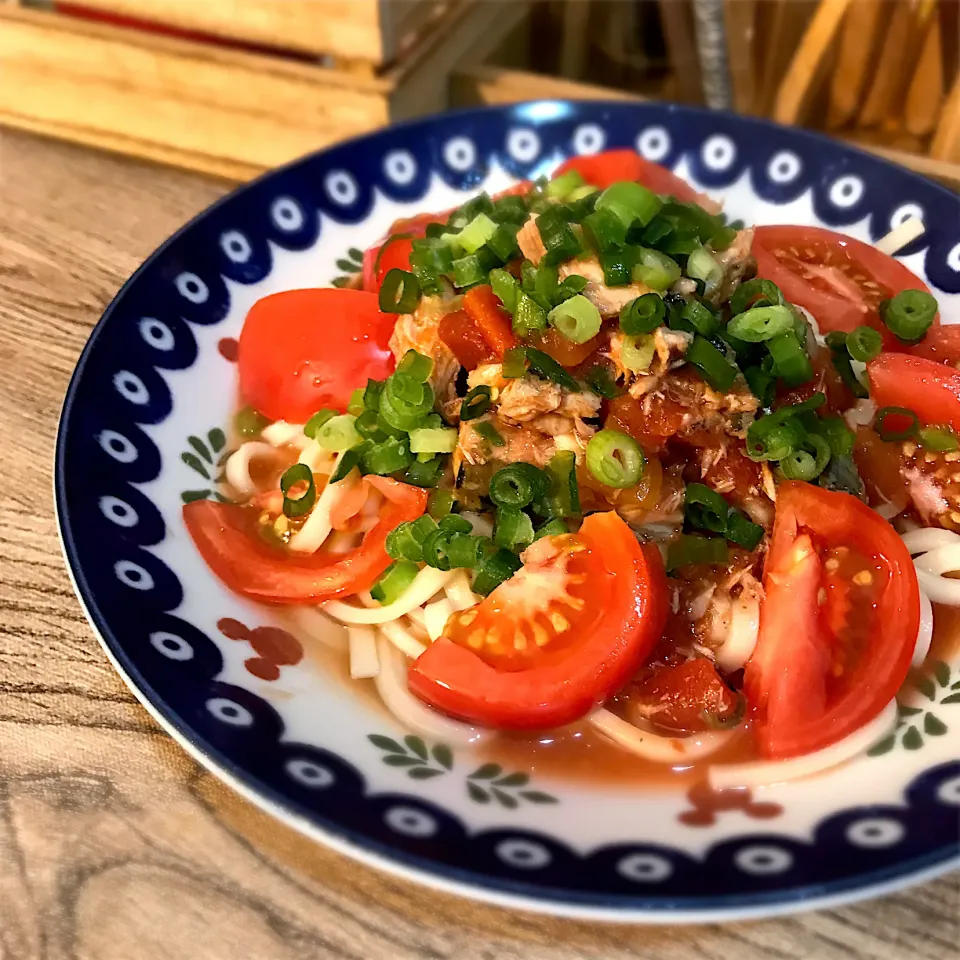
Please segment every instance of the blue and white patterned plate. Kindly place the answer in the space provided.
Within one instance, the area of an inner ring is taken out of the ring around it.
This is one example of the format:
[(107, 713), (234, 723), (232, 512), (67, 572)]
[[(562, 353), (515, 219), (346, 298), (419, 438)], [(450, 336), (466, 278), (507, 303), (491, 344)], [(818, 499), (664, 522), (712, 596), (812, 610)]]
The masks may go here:
[(230, 347), (251, 304), (267, 292), (327, 284), (358, 269), (358, 255), (400, 215), (452, 206), (480, 187), (492, 190), (548, 171), (569, 155), (626, 146), (674, 169), (748, 223), (822, 224), (873, 241), (910, 215), (922, 216), (927, 231), (900, 256), (937, 291), (945, 320), (960, 320), (960, 198), (915, 175), (825, 138), (751, 119), (656, 104), (542, 102), (459, 113), (402, 125), (325, 150), (240, 188), (192, 221), (151, 256), (121, 290), (90, 337), (66, 396), (57, 444), (56, 499), (65, 554), (83, 605), (111, 660), (151, 712), (188, 751), (250, 799), (307, 834), (370, 863), (424, 883), (499, 903), (576, 916), (635, 921), (729, 919), (783, 912), (889, 890), (957, 865), (960, 798), (960, 656), (948, 656), (903, 697), (899, 728), (870, 755), (822, 777), (757, 790), (719, 804), (701, 789), (604, 785), (499, 765), (468, 747), (423, 742), (335, 677), (315, 649), (320, 641), (277, 643), (277, 613), (234, 597), (204, 568), (181, 524), (182, 500), (213, 494), (237, 385)]

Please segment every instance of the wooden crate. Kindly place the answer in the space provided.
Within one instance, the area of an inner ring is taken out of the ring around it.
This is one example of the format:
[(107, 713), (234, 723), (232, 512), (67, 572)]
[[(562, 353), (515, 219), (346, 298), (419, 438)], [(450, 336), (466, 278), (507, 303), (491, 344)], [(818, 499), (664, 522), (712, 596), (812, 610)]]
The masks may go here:
[(379, 73), (342, 66), (324, 66), (258, 53), (0, 4), (0, 123), (236, 179), (245, 179), (318, 148), (400, 119), (440, 111), (447, 106), (448, 79), (453, 69), (482, 61), (526, 13), (526, 1), (465, 0), (450, 9), (397, 63)]

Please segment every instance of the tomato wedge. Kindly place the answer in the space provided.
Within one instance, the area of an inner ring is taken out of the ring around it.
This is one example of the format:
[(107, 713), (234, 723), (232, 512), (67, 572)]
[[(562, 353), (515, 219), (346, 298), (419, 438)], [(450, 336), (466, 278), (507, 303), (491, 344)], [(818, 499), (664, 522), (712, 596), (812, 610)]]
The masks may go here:
[(241, 394), (245, 402), (270, 419), (303, 422), (323, 407), (345, 410), (354, 387), (370, 378), (383, 379), (393, 371), (394, 361), (388, 346), (396, 316), (379, 312), (376, 296), (362, 291), (329, 288), (294, 290), (270, 295), (256, 302), (248, 314), (239, 338), (238, 359)]
[(377, 524), (365, 534), (359, 547), (347, 554), (330, 554), (323, 549), (312, 555), (294, 555), (270, 546), (257, 532), (257, 512), (249, 508), (207, 500), (194, 501), (183, 507), (184, 523), (205, 562), (230, 590), (260, 602), (287, 604), (323, 601), (369, 589), (391, 562), (385, 550), (386, 535), (402, 522), (414, 520), (426, 510), (427, 490), (383, 477), (367, 477), (363, 480), (384, 496)]
[(556, 177), (570, 170), (575, 170), (589, 183), (603, 189), (619, 181), (636, 181), (658, 194), (671, 195), (681, 202), (701, 202), (702, 196), (683, 180), (664, 167), (647, 160), (631, 149), (618, 149), (587, 156), (572, 157), (563, 163), (552, 176)]
[(667, 586), (658, 551), (641, 548), (628, 526), (612, 512), (591, 514), (585, 519), (578, 534), (541, 539), (524, 554), (524, 567), (477, 606), (449, 618), (443, 635), (410, 666), (409, 688), (425, 702), (453, 716), (498, 729), (548, 729), (579, 719), (623, 686), (661, 637), (668, 607)]
[(778, 487), (776, 518), (763, 578), (764, 594), (757, 646), (745, 669), (744, 689), (753, 714), (759, 751), (768, 758), (784, 758), (817, 751), (849, 735), (876, 716), (892, 700), (907, 675), (919, 626), (919, 587), (909, 552), (890, 524), (855, 497), (799, 482), (785, 482)]
[(898, 352), (903, 352), (915, 356), (954, 366), (960, 365), (960, 323), (949, 323), (933, 326), (919, 343), (909, 346), (899, 347)]
[(490, 285), (479, 285), (469, 289), (465, 294), (462, 301), (464, 310), (474, 323), (480, 334), (497, 358), (502, 358), (506, 350), (518, 345), (519, 341), (513, 332), (511, 316), (503, 309), (501, 302), (494, 293)]
[(441, 320), (438, 329), (438, 337), (451, 349), (460, 365), (471, 371), (481, 364), (494, 361), (496, 356), (480, 333), (475, 323), (465, 311), (461, 310), (445, 315)]
[(933, 360), (896, 353), (883, 353), (867, 365), (871, 396), (878, 406), (900, 406), (914, 411), (922, 422), (929, 424), (947, 424), (960, 433), (960, 371)]
[(757, 263), (758, 275), (777, 284), (787, 301), (803, 307), (814, 316), (822, 333), (837, 331), (849, 332), (861, 325), (869, 324), (883, 334), (887, 349), (898, 349), (900, 343), (879, 319), (880, 302), (906, 289), (929, 290), (922, 280), (900, 262), (865, 243), (825, 228), (777, 225), (756, 227), (752, 251)]

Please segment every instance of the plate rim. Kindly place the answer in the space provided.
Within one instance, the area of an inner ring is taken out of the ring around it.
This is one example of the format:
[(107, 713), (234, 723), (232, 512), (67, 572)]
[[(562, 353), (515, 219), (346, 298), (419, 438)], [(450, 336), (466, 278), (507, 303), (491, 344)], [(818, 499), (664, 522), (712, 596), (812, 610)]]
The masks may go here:
[[(81, 377), (97, 340), (130, 287), (166, 250), (212, 213), (249, 189), (324, 154), (330, 148), (354, 144), (394, 130), (512, 110), (533, 104), (562, 104), (574, 110), (625, 106), (625, 101), (600, 100), (538, 100), (465, 109), (408, 120), (313, 151), (238, 185), (194, 215), (152, 251), (120, 287), (92, 329), (73, 370), (58, 417), (52, 476), (56, 527), (68, 577), (85, 616), (114, 669), (149, 714), (195, 760), (255, 806), (297, 832), (363, 864), (440, 892), (499, 906), (566, 918), (625, 924), (658, 925), (680, 922), (695, 924), (767, 918), (833, 907), (897, 891), (935, 878), (960, 867), (960, 844), (955, 853), (948, 844), (935, 852), (868, 873), (824, 883), (810, 883), (789, 891), (691, 899), (710, 900), (712, 907), (671, 906), (667, 899), (643, 907), (644, 897), (587, 893), (581, 898), (540, 883), (484, 877), (398, 849), (338, 825), (319, 812), (302, 813), (297, 803), (242, 769), (205, 740), (167, 703), (131, 662), (118, 642), (114, 651), (95, 598), (77, 561), (72, 535), (64, 523), (66, 423), (72, 409)], [(657, 101), (637, 101), (635, 106), (697, 116), (714, 115), (757, 128), (771, 128), (849, 152), (919, 180), (957, 202), (957, 197), (941, 184), (882, 157), (814, 131), (785, 126), (766, 119)], [(596, 905), (606, 898), (612, 905)]]

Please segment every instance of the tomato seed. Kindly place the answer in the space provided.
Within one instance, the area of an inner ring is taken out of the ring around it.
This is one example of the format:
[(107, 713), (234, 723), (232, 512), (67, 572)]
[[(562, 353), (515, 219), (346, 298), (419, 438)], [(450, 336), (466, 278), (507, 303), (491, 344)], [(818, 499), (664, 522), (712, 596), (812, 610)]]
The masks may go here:
[(840, 564), (839, 560), (832, 558), (825, 562), (825, 568), (826, 572), (831, 573), (835, 572), (839, 568)]
[(873, 583), (873, 574), (868, 570), (862, 570), (853, 577), (853, 583), (858, 586), (867, 586)]

